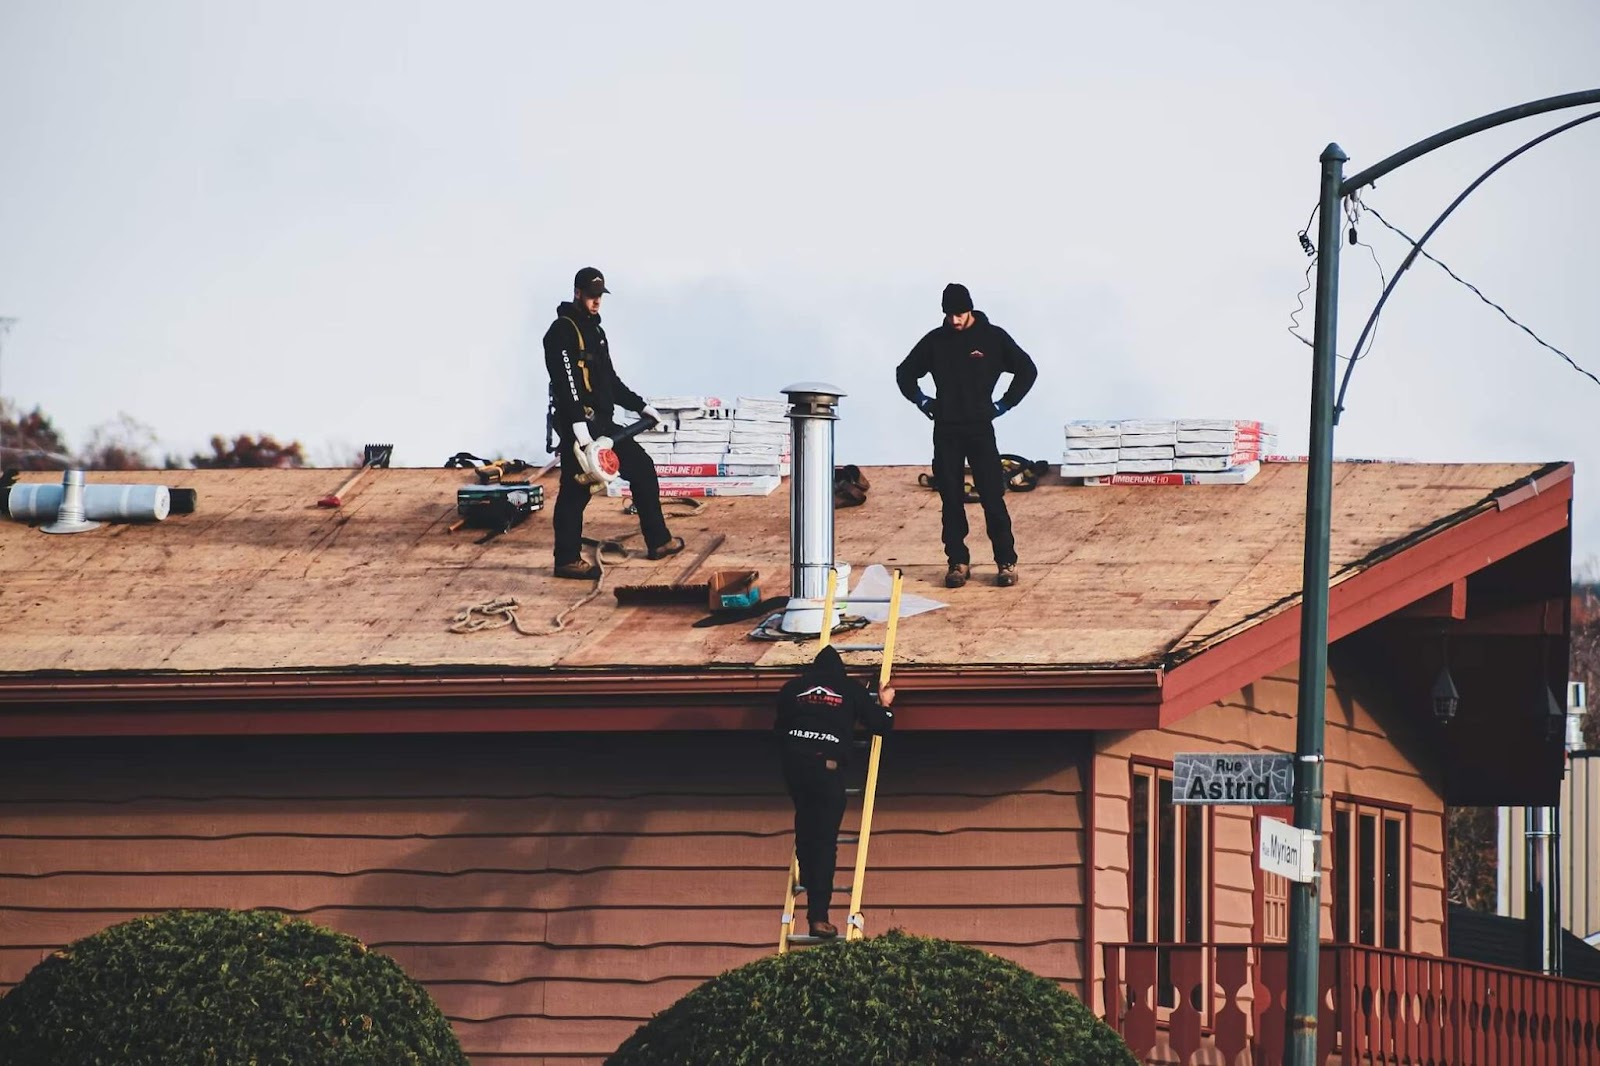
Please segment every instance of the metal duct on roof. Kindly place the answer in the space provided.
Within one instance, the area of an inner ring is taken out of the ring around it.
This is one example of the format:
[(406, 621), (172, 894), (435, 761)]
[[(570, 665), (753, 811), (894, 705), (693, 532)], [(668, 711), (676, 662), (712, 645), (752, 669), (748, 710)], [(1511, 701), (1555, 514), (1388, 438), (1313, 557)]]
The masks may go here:
[[(834, 427), (837, 403), (846, 394), (835, 386), (818, 382), (800, 382), (782, 390), (789, 399), (792, 443), (792, 473), (790, 481), (791, 596), (781, 627), (790, 633), (821, 633), (828, 572), (834, 565)], [(837, 625), (837, 608), (832, 624)], [(844, 590), (837, 590), (842, 600)]]
[[(85, 484), (83, 488), (83, 514), (88, 520), (120, 522), (133, 521), (160, 521), (168, 516), (171, 507), (169, 487), (162, 485), (140, 484)], [(22, 521), (34, 521), (56, 518), (63, 500), (63, 485), (54, 483), (20, 483), (11, 486), (6, 507), (11, 518)]]
[(99, 522), (86, 520), (84, 509), (84, 476), (82, 470), (68, 470), (63, 473), (61, 503), (55, 522), (42, 528), (43, 532), (51, 534), (70, 534), (90, 531), (99, 527)]

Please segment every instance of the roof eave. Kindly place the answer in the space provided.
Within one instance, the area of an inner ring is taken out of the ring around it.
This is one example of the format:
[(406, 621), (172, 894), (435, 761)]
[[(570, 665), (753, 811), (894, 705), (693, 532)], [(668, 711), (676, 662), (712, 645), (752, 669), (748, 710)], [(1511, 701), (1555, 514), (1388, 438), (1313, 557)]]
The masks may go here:
[[(1534, 476), (1492, 493), (1483, 501), (1335, 573), (1329, 596), (1328, 640), (1336, 641), (1569, 526), (1573, 464), (1554, 462)], [(1298, 659), (1301, 603), (1298, 595), (1248, 626), (1178, 652), (1165, 679), (1159, 722), (1165, 726)]]
[[(471, 672), (428, 673), (409, 668), (403, 673), (284, 672), (119, 676), (65, 675), (0, 678), (0, 737), (592, 731), (655, 731), (757, 729), (769, 726), (771, 699), (793, 669), (733, 669), (646, 672), (635, 670), (521, 673)], [(1149, 727), (1155, 723), (1163, 673), (1156, 668), (1075, 669), (1011, 666), (950, 668), (907, 666), (897, 671), (901, 729), (1066, 730)]]

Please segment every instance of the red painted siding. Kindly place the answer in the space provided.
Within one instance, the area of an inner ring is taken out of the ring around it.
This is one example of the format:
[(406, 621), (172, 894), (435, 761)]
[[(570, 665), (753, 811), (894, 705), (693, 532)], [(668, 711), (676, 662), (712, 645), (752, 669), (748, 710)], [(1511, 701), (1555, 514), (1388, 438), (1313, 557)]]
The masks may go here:
[[(769, 953), (776, 939), (792, 815), (765, 735), (569, 736), (414, 737), (30, 742), (10, 745), (0, 759), (0, 989), (13, 985), (49, 950), (135, 914), (175, 907), (266, 907), (282, 909), (360, 937), (428, 984), (476, 1062), (596, 1064), (639, 1024), (709, 976)], [(1082, 992), (1084, 916), (1083, 743), (1070, 734), (908, 735), (891, 738), (885, 758), (866, 899), (868, 934), (895, 926), (982, 946)], [(835, 898), (836, 922), (848, 901)]]

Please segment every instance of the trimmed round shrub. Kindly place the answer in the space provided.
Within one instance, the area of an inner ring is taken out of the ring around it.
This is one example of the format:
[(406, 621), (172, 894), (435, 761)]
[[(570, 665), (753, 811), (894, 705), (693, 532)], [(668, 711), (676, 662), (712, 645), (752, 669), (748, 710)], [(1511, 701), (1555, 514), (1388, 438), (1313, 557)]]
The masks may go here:
[(723, 974), (700, 986), (636, 1031), (607, 1062), (607, 1066), (761, 1066), (836, 1064), (892, 1066), (1139, 1066), (1122, 1039), (1080, 1001), (1054, 984), (1008, 961), (965, 946), (893, 931), (872, 939), (821, 946), (766, 958)]
[(466, 1066), (467, 1060), (450, 1025), (425, 990), (388, 957), (370, 951), (356, 939), (269, 911), (174, 911), (119, 924), (78, 941), (44, 959), (0, 1003), (0, 1061), (10, 1066), (63, 1066), (69, 1064), (192, 1066), (350, 1066), (382, 1063), (421, 1066)]

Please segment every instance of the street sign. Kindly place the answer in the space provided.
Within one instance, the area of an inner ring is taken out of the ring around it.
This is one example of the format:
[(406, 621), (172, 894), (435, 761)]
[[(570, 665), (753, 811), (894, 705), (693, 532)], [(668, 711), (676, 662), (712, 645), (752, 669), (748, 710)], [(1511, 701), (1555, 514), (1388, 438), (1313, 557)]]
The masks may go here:
[(1293, 756), (1288, 754), (1181, 753), (1174, 755), (1173, 802), (1177, 804), (1241, 805), (1288, 805), (1293, 803)]
[(1317, 879), (1316, 858), (1316, 835), (1309, 830), (1299, 828), (1270, 817), (1260, 819), (1260, 840), (1258, 854), (1259, 867), (1265, 872), (1277, 874), (1299, 883), (1312, 883)]

